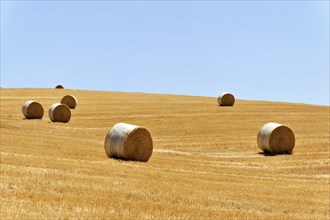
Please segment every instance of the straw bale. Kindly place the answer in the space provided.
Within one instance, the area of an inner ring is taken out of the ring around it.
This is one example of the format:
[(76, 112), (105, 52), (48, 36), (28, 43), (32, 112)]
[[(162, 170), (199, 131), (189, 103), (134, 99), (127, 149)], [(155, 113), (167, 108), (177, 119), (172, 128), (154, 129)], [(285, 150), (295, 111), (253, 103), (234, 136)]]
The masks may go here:
[(58, 85), (54, 88), (57, 89), (63, 89), (65, 88), (61, 85)]
[(77, 104), (77, 98), (76, 100), (75, 96), (71, 95), (66, 95), (61, 99), (61, 103), (66, 105), (71, 109), (75, 109), (75, 108)]
[(148, 161), (152, 154), (153, 148), (153, 143), (151, 135), (149, 131), (145, 128), (139, 126), (123, 123), (118, 123), (111, 128), (107, 134), (105, 140), (104, 146), (106, 154), (110, 158), (115, 158), (127, 160), (132, 160), (146, 162)]
[(221, 106), (233, 106), (235, 102), (235, 97), (231, 93), (225, 92), (221, 94), (220, 94), (218, 98), (218, 104)]
[(44, 110), (41, 104), (37, 102), (30, 100), (23, 104), (22, 109), (23, 115), (28, 119), (40, 119), (42, 118), (44, 114)]
[(52, 122), (61, 122), (65, 123), (69, 122), (71, 117), (71, 113), (70, 108), (66, 105), (58, 103), (55, 103), (50, 107), (48, 112), (49, 114), (49, 118), (50, 118)]
[(282, 124), (272, 122), (266, 124), (262, 127), (258, 133), (257, 137), (258, 147), (266, 153), (271, 153), (282, 154), (286, 153), (291, 154), (293, 150), (295, 143), (295, 136), (292, 130), (288, 127)]

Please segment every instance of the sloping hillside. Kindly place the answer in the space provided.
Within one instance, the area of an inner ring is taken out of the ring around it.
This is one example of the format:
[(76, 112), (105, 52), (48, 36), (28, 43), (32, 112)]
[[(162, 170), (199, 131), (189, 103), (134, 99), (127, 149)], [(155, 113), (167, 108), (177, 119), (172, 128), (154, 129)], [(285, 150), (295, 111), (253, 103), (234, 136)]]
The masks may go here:
[[(1, 219), (52, 218), (110, 219), (117, 218), (151, 218), (166, 219), (170, 218), (219, 219), (223, 218), (238, 219), (246, 218), (299, 219), (330, 219), (330, 199), (329, 107), (310, 105), (237, 100), (234, 107), (219, 107), (215, 98), (133, 93), (126, 93), (45, 89), (1, 89)], [(144, 126), (151, 132), (154, 143), (154, 152), (148, 163), (123, 161), (107, 158), (104, 149), (104, 138), (109, 129), (117, 122), (124, 122)], [(296, 136), (296, 145), (292, 155), (264, 156), (257, 147), (256, 136), (261, 126), (270, 121), (283, 123), (292, 128)], [(50, 105), (59, 101), (66, 94), (72, 94), (78, 98), (78, 106), (72, 113), (71, 121), (66, 124), (49, 122), (48, 111)], [(44, 106), (45, 114), (43, 120), (24, 120), (21, 110), (22, 105), (30, 99), (40, 102)]]

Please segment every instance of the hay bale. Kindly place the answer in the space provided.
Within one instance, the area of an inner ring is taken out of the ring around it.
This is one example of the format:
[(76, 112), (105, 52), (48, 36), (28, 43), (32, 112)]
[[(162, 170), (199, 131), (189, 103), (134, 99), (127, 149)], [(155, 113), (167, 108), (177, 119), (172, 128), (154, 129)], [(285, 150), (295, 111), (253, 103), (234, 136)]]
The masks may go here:
[(49, 109), (49, 116), (52, 122), (61, 122), (65, 123), (69, 122), (69, 121), (71, 117), (71, 112), (68, 106), (63, 104), (58, 103), (54, 103)]
[(61, 85), (58, 85), (54, 88), (57, 89), (63, 89), (65, 88)]
[(61, 99), (61, 103), (67, 105), (70, 109), (74, 109), (76, 107), (77, 103), (77, 99), (72, 95), (66, 95)]
[(262, 127), (258, 133), (257, 138), (258, 145), (260, 149), (264, 151), (266, 153), (274, 153), (276, 154), (287, 153), (291, 154), (295, 144), (295, 137), (293, 131), (288, 127), (284, 125), (272, 122), (266, 124)]
[(233, 106), (235, 102), (235, 97), (230, 93), (226, 92), (221, 94), (220, 94), (218, 98), (218, 104), (221, 106)]
[(42, 118), (44, 114), (44, 110), (41, 104), (37, 102), (30, 100), (29, 99), (22, 107), (22, 111), (25, 118), (30, 119), (40, 119)]
[(153, 148), (153, 143), (152, 138), (150, 133), (147, 129), (142, 127), (124, 123), (118, 123), (111, 128), (107, 134), (105, 140), (104, 146), (106, 154), (110, 158), (115, 158), (127, 160), (132, 160), (146, 162), (148, 161), (152, 154)]

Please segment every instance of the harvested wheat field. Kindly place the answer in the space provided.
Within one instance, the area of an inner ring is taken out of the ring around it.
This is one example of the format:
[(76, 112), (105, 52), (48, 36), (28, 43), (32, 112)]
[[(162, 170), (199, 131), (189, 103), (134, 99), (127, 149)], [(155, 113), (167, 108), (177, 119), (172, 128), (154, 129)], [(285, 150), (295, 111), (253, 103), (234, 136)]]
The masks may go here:
[[(219, 107), (216, 98), (149, 94), (43, 89), (1, 89), (1, 219), (41, 219), (45, 218), (114, 219), (131, 218), (148, 219), (330, 219), (329, 106), (237, 100), (234, 107)], [(153, 141), (153, 154), (147, 163), (117, 160), (108, 158), (104, 149), (104, 140), (110, 128), (120, 121), (145, 127), (150, 131)], [(269, 122), (276, 122), (287, 125), (294, 131), (296, 142), (292, 155), (265, 156), (257, 146), (257, 135), (260, 127)], [(23, 117), (21, 107), (29, 99), (37, 101), (46, 109), (67, 93), (72, 94), (79, 99), (79, 106), (74, 109), (69, 123), (53, 123), (46, 115), (42, 119), (28, 120)]]

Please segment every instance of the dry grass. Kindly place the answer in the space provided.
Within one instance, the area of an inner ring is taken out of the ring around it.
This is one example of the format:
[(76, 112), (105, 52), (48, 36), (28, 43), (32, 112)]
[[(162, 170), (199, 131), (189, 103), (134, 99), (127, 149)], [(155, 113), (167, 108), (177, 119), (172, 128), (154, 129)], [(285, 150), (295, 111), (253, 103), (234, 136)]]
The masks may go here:
[[(222, 108), (217, 105), (216, 98), (103, 92), (54, 90), (50, 89), (1, 89), (1, 219), (71, 218), (92, 219), (132, 218), (183, 219), (187, 218), (202, 219), (247, 219), (263, 218), (274, 219), (329, 219), (330, 192), (329, 155), (329, 107), (309, 105), (236, 100), (235, 106), (231, 108)], [(137, 124), (147, 128), (151, 132), (154, 142), (154, 152), (148, 163), (121, 161), (108, 158), (104, 151), (104, 139), (109, 129), (118, 122)], [(59, 97), (71, 91), (81, 102), (69, 124), (51, 123), (47, 117), (41, 120), (23, 120), (21, 105), (26, 100), (31, 98), (38, 101), (44, 106), (49, 106)], [(261, 126), (271, 120), (290, 126), (296, 135), (296, 145), (292, 155), (266, 156), (260, 153), (257, 145), (256, 136)]]

